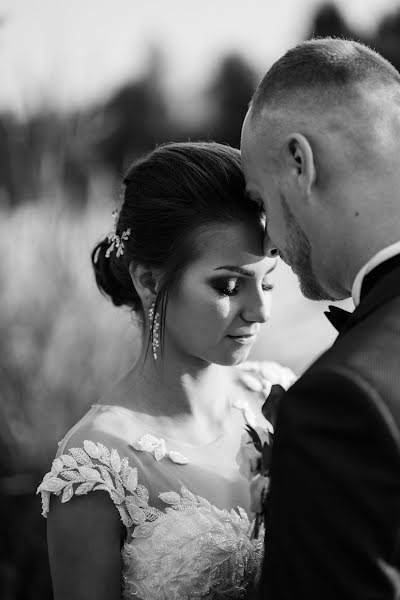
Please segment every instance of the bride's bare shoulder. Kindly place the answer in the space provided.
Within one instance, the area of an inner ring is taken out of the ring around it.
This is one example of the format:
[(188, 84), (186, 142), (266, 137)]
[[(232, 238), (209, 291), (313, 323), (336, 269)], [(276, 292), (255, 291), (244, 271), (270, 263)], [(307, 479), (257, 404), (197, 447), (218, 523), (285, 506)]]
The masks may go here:
[(140, 437), (143, 426), (139, 413), (118, 402), (117, 399), (109, 398), (103, 398), (101, 402), (93, 404), (81, 419), (70, 429), (59, 443), (59, 449), (58, 454), (66, 452), (69, 448), (78, 447), (82, 447), (84, 441), (89, 440), (96, 443), (99, 442), (110, 448), (121, 449), (138, 437)]

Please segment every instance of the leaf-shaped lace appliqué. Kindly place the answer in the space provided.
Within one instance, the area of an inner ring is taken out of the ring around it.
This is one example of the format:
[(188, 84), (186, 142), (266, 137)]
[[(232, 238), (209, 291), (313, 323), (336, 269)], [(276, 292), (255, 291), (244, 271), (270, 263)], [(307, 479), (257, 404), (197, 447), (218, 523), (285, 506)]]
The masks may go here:
[(164, 438), (158, 438), (150, 434), (145, 434), (138, 439), (132, 442), (130, 446), (137, 451), (151, 453), (158, 462), (167, 456), (173, 463), (184, 465), (189, 463), (189, 460), (182, 454), (176, 451), (168, 451), (166, 445)]
[(46, 517), (49, 510), (50, 493), (59, 496), (62, 492), (61, 501), (68, 502), (75, 495), (84, 495), (92, 491), (101, 490), (108, 492), (119, 512), (123, 523), (127, 528), (145, 523), (163, 515), (161, 511), (149, 506), (149, 494), (147, 489), (138, 483), (138, 475), (137, 468), (131, 467), (126, 457), (121, 458), (117, 450), (113, 449), (110, 451), (103, 445), (86, 439), (83, 443), (84, 448), (71, 448), (68, 454), (64, 454), (53, 460), (51, 471), (45, 475), (36, 492), (41, 493), (42, 501), (42, 515)]
[[(217, 508), (206, 499), (196, 495), (183, 486), (179, 494), (175, 492), (165, 492), (158, 496), (167, 505), (165, 517), (156, 520), (151, 526), (147, 523), (134, 529), (132, 541), (124, 545), (122, 554), (124, 566), (124, 587), (126, 599), (155, 600), (195, 600), (225, 598), (238, 599), (247, 598), (251, 587), (257, 581), (262, 560), (263, 546), (262, 538), (254, 540), (248, 535), (251, 525), (246, 513), (243, 509), (229, 511)], [(152, 530), (152, 534), (148, 535), (149, 526)]]
[[(173, 491), (161, 493), (160, 492), (159, 497), (168, 506), (166, 510), (167, 513), (171, 507), (175, 510), (182, 510), (198, 508), (202, 506), (211, 507), (211, 503), (205, 498), (194, 494), (184, 486), (182, 486), (179, 494)], [(241, 514), (246, 521), (246, 527), (250, 525), (246, 512), (240, 508)], [(220, 511), (215, 506), (213, 510), (217, 511), (220, 516), (228, 514), (227, 511)]]
[(179, 492), (168, 491), (158, 494), (165, 507), (163, 512), (149, 505), (149, 490), (139, 483), (138, 469), (130, 466), (127, 457), (121, 457), (118, 451), (108, 449), (100, 443), (85, 440), (82, 448), (73, 448), (53, 461), (51, 471), (45, 475), (38, 489), (42, 497), (43, 516), (48, 514), (50, 494), (61, 495), (61, 502), (69, 502), (74, 495), (81, 495), (98, 490), (107, 491), (115, 505), (125, 526), (133, 529), (130, 541), (126, 541), (122, 550), (123, 568), (124, 600), (134, 600), (195, 600), (225, 597), (235, 599), (244, 598), (259, 572), (262, 558), (262, 539), (252, 540), (249, 535), (251, 525), (246, 512), (242, 509), (228, 511), (215, 507), (205, 498), (196, 495), (183, 485)]

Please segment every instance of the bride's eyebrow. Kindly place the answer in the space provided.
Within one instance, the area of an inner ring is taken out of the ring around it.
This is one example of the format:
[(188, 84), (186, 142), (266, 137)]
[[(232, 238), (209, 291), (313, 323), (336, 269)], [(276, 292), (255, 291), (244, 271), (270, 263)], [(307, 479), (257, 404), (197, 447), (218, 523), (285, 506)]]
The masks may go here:
[[(214, 269), (214, 271), (219, 270), (226, 270), (230, 271), (249, 277), (253, 277), (255, 276), (255, 272), (249, 269), (246, 269), (242, 267), (231, 265), (224, 265), (226, 266), (221, 266)], [(267, 274), (271, 273), (277, 267), (278, 261), (275, 261), (273, 265), (272, 265), (270, 269), (268, 269)]]
[(251, 270), (247, 269), (238, 266), (228, 265), (224, 265), (226, 266), (221, 266), (214, 269), (215, 271), (218, 270), (226, 270), (230, 271), (249, 277), (253, 277), (255, 276), (255, 272)]

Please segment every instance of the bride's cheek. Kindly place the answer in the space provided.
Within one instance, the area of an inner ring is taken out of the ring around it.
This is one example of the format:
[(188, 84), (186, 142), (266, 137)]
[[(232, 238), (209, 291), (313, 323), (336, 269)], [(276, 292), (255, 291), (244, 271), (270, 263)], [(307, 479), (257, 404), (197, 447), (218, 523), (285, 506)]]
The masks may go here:
[(218, 319), (222, 322), (226, 320), (229, 316), (231, 312), (231, 301), (229, 297), (223, 297), (218, 300), (214, 305), (215, 314)]

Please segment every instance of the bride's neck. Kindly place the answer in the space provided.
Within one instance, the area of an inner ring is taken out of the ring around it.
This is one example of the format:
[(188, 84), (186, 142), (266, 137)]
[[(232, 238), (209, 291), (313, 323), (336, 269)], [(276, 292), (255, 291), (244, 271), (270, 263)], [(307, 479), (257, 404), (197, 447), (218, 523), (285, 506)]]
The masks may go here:
[(190, 364), (184, 364), (183, 360), (175, 361), (161, 357), (154, 363), (150, 354), (145, 360), (139, 361), (131, 371), (131, 376), (141, 388), (147, 400), (148, 411), (158, 416), (170, 417), (181, 420), (195, 419), (197, 421), (209, 421), (217, 423), (224, 420), (230, 408), (231, 368), (213, 364), (205, 363), (201, 361), (194, 361)]

